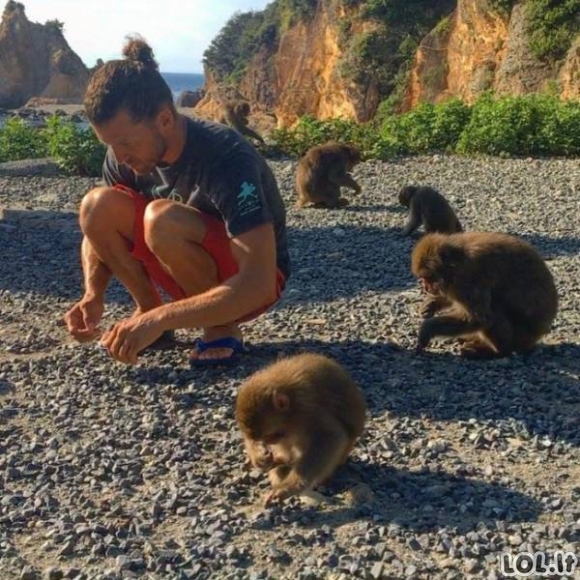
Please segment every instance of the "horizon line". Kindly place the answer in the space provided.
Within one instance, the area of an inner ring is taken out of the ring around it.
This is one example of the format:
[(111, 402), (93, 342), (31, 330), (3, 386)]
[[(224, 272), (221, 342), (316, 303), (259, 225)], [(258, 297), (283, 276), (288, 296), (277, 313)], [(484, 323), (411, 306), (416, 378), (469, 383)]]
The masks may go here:
[(176, 71), (160, 70), (160, 73), (163, 74), (192, 74), (205, 75), (203, 74), (205, 73), (196, 71), (192, 72)]

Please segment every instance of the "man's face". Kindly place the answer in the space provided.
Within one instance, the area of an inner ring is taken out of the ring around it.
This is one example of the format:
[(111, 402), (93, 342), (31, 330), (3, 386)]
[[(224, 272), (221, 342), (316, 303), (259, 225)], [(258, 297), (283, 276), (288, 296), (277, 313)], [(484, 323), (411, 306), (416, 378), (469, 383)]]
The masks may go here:
[(152, 172), (156, 166), (162, 161), (167, 149), (167, 141), (163, 131), (164, 124), (159, 120), (160, 114), (152, 120), (145, 120), (135, 123), (127, 112), (122, 110), (111, 120), (98, 126), (92, 126), (100, 141), (112, 148), (118, 163), (126, 165), (139, 174), (146, 174)]

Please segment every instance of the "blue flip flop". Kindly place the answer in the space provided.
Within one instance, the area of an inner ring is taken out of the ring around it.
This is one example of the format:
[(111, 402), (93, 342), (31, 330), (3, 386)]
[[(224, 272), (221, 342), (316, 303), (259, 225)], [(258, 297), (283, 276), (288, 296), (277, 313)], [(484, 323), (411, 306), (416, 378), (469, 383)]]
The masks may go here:
[(200, 359), (198, 358), (190, 358), (190, 365), (193, 367), (208, 367), (220, 365), (231, 365), (236, 363), (240, 359), (238, 355), (246, 350), (244, 346), (243, 342), (233, 337), (224, 337), (211, 341), (204, 341), (200, 338), (194, 339), (194, 346), (197, 350), (200, 353), (213, 348), (227, 348), (232, 349), (232, 353), (229, 357)]

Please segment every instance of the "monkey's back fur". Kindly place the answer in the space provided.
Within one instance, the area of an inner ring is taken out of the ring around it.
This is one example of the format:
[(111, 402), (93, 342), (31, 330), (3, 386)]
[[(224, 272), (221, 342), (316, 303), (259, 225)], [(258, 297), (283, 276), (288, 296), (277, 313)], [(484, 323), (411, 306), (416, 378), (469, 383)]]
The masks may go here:
[(399, 202), (406, 207), (410, 208), (410, 224), (406, 229), (408, 234), (422, 223), (426, 233), (431, 233), (435, 232), (444, 233), (458, 233), (463, 231), (461, 224), (453, 209), (445, 197), (432, 187), (422, 186), (417, 187), (413, 186), (406, 186), (399, 192)]
[(412, 271), (419, 279), (430, 276), (438, 278), (442, 285), (442, 289), (451, 299), (460, 301), (456, 289), (473, 288), (472, 294), (479, 288), (485, 288), (491, 295), (491, 310), (502, 310), (513, 323), (516, 329), (532, 337), (538, 338), (549, 331), (558, 309), (558, 296), (553, 277), (543, 259), (534, 247), (525, 241), (513, 235), (490, 232), (471, 232), (448, 235), (432, 234), (423, 237), (416, 245), (412, 254)]
[(352, 441), (358, 438), (363, 430), (365, 419), (366, 407), (361, 391), (350, 375), (341, 365), (329, 358), (318, 354), (306, 353), (282, 359), (255, 373), (242, 385), (238, 394), (236, 409), (236, 416), (242, 429), (253, 430), (255, 425), (261, 424), (271, 409), (274, 393), (286, 394), (290, 399), (292, 416), (316, 416), (317, 410), (321, 409), (337, 418)]
[(301, 207), (308, 202), (317, 203), (326, 203), (331, 207), (335, 207), (339, 204), (341, 186), (360, 189), (349, 173), (361, 160), (360, 152), (356, 147), (335, 142), (329, 142), (324, 144), (310, 148), (299, 161), (296, 174), (295, 185), (298, 198), (297, 205)]

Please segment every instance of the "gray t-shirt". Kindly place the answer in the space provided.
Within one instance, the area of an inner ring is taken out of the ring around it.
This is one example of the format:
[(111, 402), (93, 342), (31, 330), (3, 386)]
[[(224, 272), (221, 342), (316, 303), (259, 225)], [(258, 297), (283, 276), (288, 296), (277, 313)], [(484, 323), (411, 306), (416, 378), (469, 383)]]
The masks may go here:
[(141, 193), (149, 199), (165, 198), (187, 204), (222, 221), (230, 237), (235, 237), (265, 223), (272, 223), (275, 231), (277, 264), (287, 280), (290, 274), (290, 265), (286, 235), (286, 212), (274, 175), (264, 159), (251, 144), (235, 131), (223, 125), (202, 120), (188, 118), (186, 142), (179, 158), (175, 163), (165, 166), (157, 166), (154, 172), (144, 175), (135, 174), (127, 165), (118, 164), (111, 147), (108, 151), (103, 166), (103, 177), (108, 186), (121, 184)]

